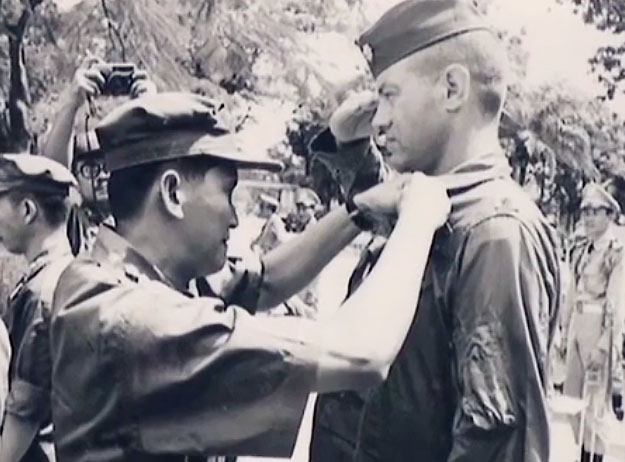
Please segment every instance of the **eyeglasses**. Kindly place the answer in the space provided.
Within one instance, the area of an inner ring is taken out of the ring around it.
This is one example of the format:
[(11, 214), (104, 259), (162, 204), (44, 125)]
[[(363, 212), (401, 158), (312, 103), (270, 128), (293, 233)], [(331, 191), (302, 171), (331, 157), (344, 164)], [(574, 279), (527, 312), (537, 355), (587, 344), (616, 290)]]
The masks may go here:
[(585, 207), (581, 209), (581, 211), (582, 215), (587, 216), (597, 216), (601, 214), (602, 211), (606, 214), (610, 214), (611, 212), (610, 208), (604, 207)]
[(295, 207), (299, 210), (314, 209), (314, 205), (313, 204), (297, 203)]
[(102, 164), (95, 162), (84, 162), (78, 166), (78, 174), (86, 179), (91, 180), (98, 178), (100, 175), (108, 173)]

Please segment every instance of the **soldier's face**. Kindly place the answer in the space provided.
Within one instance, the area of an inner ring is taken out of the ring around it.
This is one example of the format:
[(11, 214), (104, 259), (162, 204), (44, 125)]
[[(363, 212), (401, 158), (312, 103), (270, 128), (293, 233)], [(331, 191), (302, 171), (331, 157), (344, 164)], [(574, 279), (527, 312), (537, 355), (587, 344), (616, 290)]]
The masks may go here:
[(582, 210), (582, 217), (586, 233), (590, 237), (594, 238), (600, 236), (606, 232), (612, 220), (612, 216), (608, 209), (604, 207), (584, 207)]
[(85, 204), (91, 207), (108, 204), (108, 182), (110, 175), (106, 169), (104, 163), (103, 157), (93, 157), (86, 159), (80, 159), (76, 161), (74, 172), (78, 182), (81, 195)]
[(387, 164), (399, 172), (409, 172), (420, 171), (430, 175), (436, 173), (442, 145), (447, 137), (445, 118), (437, 99), (438, 85), (432, 76), (415, 68), (413, 59), (404, 59), (384, 71), (377, 79), (379, 98), (379, 104), (372, 123), (378, 141)]
[(232, 201), (232, 195), (238, 180), (237, 168), (233, 165), (225, 164), (208, 169), (202, 179), (188, 182), (184, 188), (185, 201), (183, 205), (184, 221), (183, 241), (186, 245), (188, 258), (193, 261), (193, 265), (198, 271), (197, 277), (214, 273), (222, 268), (226, 260), (227, 242), (230, 236), (230, 229), (238, 226), (238, 219)]
[(30, 235), (25, 216), (26, 213), (24, 201), (15, 202), (10, 199), (8, 193), (4, 192), (0, 194), (0, 243), (10, 252), (16, 254), (23, 254), (26, 250), (26, 242)]

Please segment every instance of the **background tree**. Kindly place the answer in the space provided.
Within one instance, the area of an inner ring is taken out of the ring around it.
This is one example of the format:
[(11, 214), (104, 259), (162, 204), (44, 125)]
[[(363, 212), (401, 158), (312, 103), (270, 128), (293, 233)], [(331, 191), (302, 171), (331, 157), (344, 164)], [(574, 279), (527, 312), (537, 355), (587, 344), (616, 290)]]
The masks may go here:
[[(611, 32), (615, 34), (622, 34), (625, 30), (625, 0), (558, 0), (561, 1), (572, 2), (575, 8), (575, 12), (580, 15), (585, 23), (595, 25), (599, 30)], [(625, 65), (623, 58), (625, 51), (625, 41), (619, 46), (606, 45), (599, 48), (589, 61), (594, 72), (596, 72), (599, 80), (605, 88), (605, 93), (602, 98), (613, 99), (625, 78)]]
[(29, 108), (31, 100), (28, 79), (28, 74), (26, 65), (24, 44), (30, 23), (35, 10), (44, 0), (23, 0), (19, 2), (6, 0), (0, 3), (0, 29), (7, 38), (8, 52), (9, 82), (8, 95), (2, 108), (3, 116), (0, 122), (3, 126), (2, 131), (3, 136), (9, 135), (2, 142), (5, 148), (15, 151), (27, 151), (31, 145), (31, 135), (29, 125)]

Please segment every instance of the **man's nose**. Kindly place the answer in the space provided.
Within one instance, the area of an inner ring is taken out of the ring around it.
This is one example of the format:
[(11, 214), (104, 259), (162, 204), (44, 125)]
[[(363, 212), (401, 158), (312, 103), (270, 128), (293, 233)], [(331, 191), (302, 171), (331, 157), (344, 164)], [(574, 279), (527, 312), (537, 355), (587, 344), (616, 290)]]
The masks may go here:
[(239, 221), (237, 212), (235, 208), (233, 206), (231, 209), (231, 213), (230, 228), (235, 228), (239, 225)]
[(387, 133), (391, 125), (391, 121), (390, 116), (387, 109), (384, 108), (383, 105), (379, 105), (376, 111), (372, 120), (372, 125), (374, 136), (378, 137)]

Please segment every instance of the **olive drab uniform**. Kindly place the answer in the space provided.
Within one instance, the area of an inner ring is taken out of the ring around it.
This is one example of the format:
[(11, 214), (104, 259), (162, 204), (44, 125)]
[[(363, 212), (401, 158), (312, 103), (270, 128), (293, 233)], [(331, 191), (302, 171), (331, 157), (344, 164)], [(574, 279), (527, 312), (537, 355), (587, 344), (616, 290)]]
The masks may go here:
[(10, 297), (7, 311), (3, 320), (7, 326), (12, 345), (13, 353), (10, 370), (10, 390), (6, 405), (6, 412), (28, 420), (32, 419), (44, 422), (39, 437), (33, 442), (25, 455), (25, 460), (42, 461), (47, 459), (46, 452), (51, 451), (52, 437), (50, 425), (52, 421), (50, 399), (51, 387), (50, 383), (51, 369), (49, 346), (49, 325), (51, 314), (53, 294), (59, 277), (72, 258), (68, 243), (64, 241), (44, 251), (31, 262), (26, 273), (19, 282)]
[[(303, 332), (283, 332), (273, 318), (253, 317), (241, 308), (226, 308), (224, 300), (214, 297), (194, 297), (174, 289), (162, 273), (111, 228), (103, 227), (99, 232), (93, 251), (81, 254), (61, 276), (55, 297), (51, 333), (53, 368), (53, 408), (57, 452), (61, 461), (183, 461), (218, 455), (257, 455), (285, 457), (292, 451), (307, 398), (315, 380), (316, 354), (303, 340)], [(249, 275), (237, 287), (238, 298), (254, 299), (256, 279)]]
[[(50, 392), (51, 368), (49, 337), (49, 329), (53, 294), (59, 276), (72, 258), (68, 242), (63, 234), (51, 232), (46, 235), (39, 233), (34, 236), (42, 239), (42, 245), (37, 248), (38, 254), (30, 259), (28, 268), (9, 297), (6, 310), (3, 314), (3, 321), (7, 328), (12, 352), (9, 369), (9, 388), (5, 411), (7, 415), (14, 417), (10, 422), (26, 423), (40, 426), (41, 430), (26, 450), (23, 460), (34, 461), (44, 461), (54, 457), (52, 448)], [(2, 154), (0, 158), (0, 192), (5, 193), (13, 192), (39, 194), (65, 201), (71, 189), (77, 185), (76, 180), (64, 166), (47, 158), (25, 154)], [(22, 242), (20, 252), (24, 254), (34, 240)], [(2, 426), (7, 425), (6, 417)]]
[(484, 461), (543, 462), (549, 457), (549, 426), (546, 404), (548, 350), (552, 339), (559, 307), (560, 282), (555, 233), (537, 208), (510, 177), (510, 170), (502, 153), (491, 153), (467, 162), (443, 177), (453, 206), (447, 225), (436, 233), (422, 288), (416, 317), (400, 352), (390, 370), (387, 380), (368, 397), (361, 423), (356, 461), (408, 462), (421, 459), (436, 462), (459, 461)]
[[(307, 320), (289, 319), (289, 328), (285, 330), (283, 318), (253, 317), (242, 305), (253, 312), (262, 280), (262, 265), (243, 274), (234, 284), (225, 284), (227, 296), (196, 297), (174, 283), (112, 227), (102, 226), (91, 251), (81, 253), (61, 275), (55, 294), (50, 332), (52, 364), (52, 404), (57, 452), (61, 462), (149, 462), (205, 460), (209, 457), (247, 455), (288, 458), (292, 452), (308, 395), (316, 383), (318, 354), (316, 343), (310, 339)], [(118, 171), (166, 160), (200, 156), (231, 163), (238, 168), (256, 168), (279, 172), (280, 165), (271, 160), (255, 158), (240, 149), (218, 115), (220, 103), (191, 93), (162, 93), (138, 98), (115, 109), (99, 123), (95, 130), (113, 179)], [(197, 292), (211, 288), (204, 282)]]
[[(609, 228), (605, 234), (595, 241), (585, 238), (575, 244), (571, 253), (572, 277), (564, 320), (567, 342), (566, 380), (564, 386), (564, 394), (581, 398), (585, 387), (586, 396), (589, 400), (585, 415), (584, 447), (589, 451), (592, 446), (592, 432), (596, 434), (595, 447), (598, 453), (604, 454), (606, 441), (602, 437), (605, 433), (607, 418), (610, 414), (609, 399), (612, 393), (623, 393), (623, 375), (619, 355), (619, 340), (622, 334), (625, 304), (625, 247)], [(590, 364), (590, 356), (601, 352), (602, 361), (596, 367)], [(577, 416), (574, 420), (575, 435), (579, 434), (580, 420)]]

